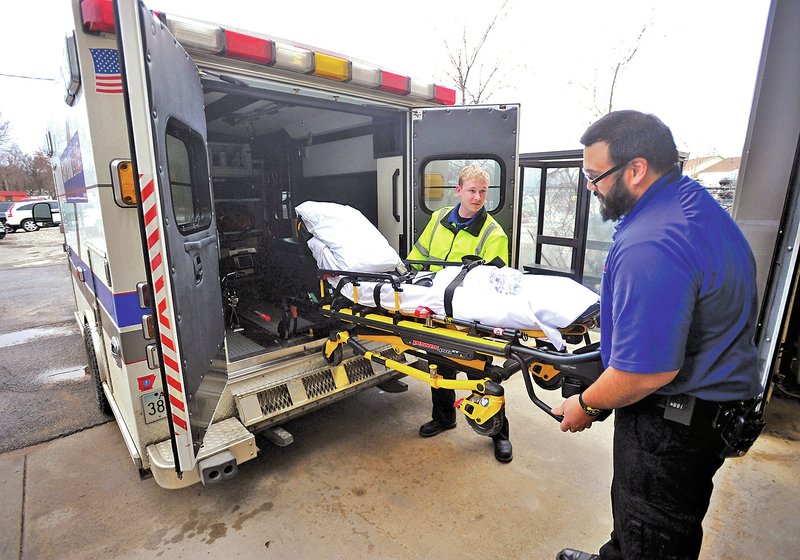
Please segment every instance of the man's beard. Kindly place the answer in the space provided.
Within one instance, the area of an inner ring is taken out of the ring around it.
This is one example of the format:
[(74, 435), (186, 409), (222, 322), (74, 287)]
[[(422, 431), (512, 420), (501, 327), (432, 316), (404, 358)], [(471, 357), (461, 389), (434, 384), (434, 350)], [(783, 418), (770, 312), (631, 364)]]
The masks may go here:
[(622, 175), (618, 173), (613, 186), (604, 197), (600, 205), (600, 213), (603, 221), (617, 221), (631, 210), (637, 201), (633, 194), (624, 184), (622, 180)]

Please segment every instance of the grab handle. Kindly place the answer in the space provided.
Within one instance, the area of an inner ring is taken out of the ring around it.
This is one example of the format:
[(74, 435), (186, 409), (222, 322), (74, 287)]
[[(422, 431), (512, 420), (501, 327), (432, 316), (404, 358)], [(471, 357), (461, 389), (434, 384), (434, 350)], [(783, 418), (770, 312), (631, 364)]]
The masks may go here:
[(396, 222), (400, 223), (400, 218), (397, 201), (397, 194), (399, 181), (398, 180), (400, 173), (399, 167), (393, 174), (392, 179), (392, 214)]

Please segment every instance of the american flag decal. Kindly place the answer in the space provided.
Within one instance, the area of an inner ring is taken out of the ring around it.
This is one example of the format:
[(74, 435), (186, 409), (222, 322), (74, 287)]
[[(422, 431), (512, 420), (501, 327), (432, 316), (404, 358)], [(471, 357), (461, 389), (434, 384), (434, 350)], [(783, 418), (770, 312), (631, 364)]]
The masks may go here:
[(106, 94), (122, 94), (122, 83), (120, 69), (119, 56), (116, 49), (98, 48), (89, 49), (92, 56), (95, 74), (96, 92)]

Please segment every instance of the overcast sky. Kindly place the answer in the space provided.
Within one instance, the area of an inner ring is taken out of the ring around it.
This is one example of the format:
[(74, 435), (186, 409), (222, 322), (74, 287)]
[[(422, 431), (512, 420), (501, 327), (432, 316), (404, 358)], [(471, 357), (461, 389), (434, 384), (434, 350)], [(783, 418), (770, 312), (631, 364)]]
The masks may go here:
[[(769, 0), (510, 0), (505, 13), (481, 53), (488, 68), (500, 60), (502, 77), (496, 82), (489, 103), (521, 103), (520, 152), (578, 148), (580, 134), (599, 114), (594, 101), (607, 106), (613, 67), (631, 51), (642, 28), (647, 26), (634, 57), (617, 78), (614, 109), (632, 108), (657, 114), (672, 129), (680, 148), (695, 156), (715, 153), (725, 156), (741, 156), (769, 5)], [(501, 7), (502, 0), (406, 0), (400, 4), (362, 0), (300, 0), (292, 2), (255, 2), (248, 0), (149, 0), (149, 8), (255, 31), (348, 55), (415, 78), (452, 86), (446, 79), (447, 57), (444, 40), (457, 44), (465, 27), (469, 38), (477, 38)], [(67, 0), (29, 0), (4, 3), (0, 15), (0, 115), (11, 122), (16, 140), (26, 152), (41, 147), (48, 119), (58, 119), (63, 97), (59, 83), (4, 75), (57, 78), (67, 16), (53, 11), (64, 8)]]

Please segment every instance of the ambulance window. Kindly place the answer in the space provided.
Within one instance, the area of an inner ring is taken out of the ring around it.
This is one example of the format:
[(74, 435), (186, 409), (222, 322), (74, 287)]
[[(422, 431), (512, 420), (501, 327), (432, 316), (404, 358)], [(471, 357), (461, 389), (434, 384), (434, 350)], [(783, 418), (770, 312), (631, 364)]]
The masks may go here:
[(476, 164), (485, 170), (490, 178), (488, 192), (484, 206), (489, 213), (497, 210), (502, 205), (502, 191), (501, 187), (503, 183), (502, 168), (499, 161), (490, 159), (443, 159), (429, 161), (423, 168), (423, 191), (422, 196), (423, 208), (430, 213), (446, 206), (453, 206), (459, 202), (455, 191), (461, 169), (468, 164)]
[(207, 228), (211, 222), (211, 207), (206, 149), (201, 136), (179, 121), (171, 118), (166, 131), (166, 147), (171, 198), (176, 224), (181, 233), (188, 234)]

